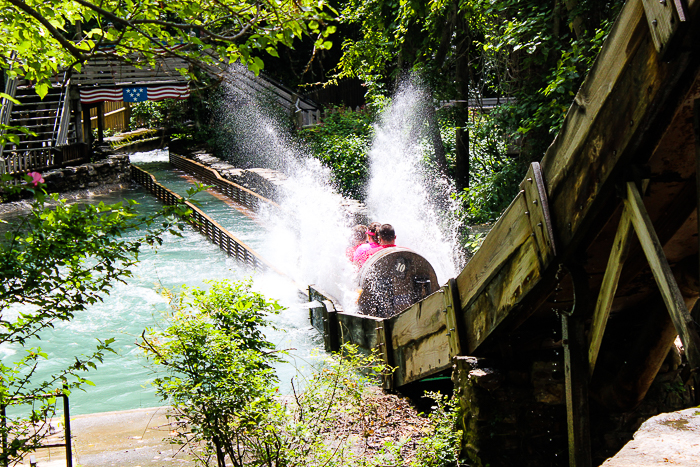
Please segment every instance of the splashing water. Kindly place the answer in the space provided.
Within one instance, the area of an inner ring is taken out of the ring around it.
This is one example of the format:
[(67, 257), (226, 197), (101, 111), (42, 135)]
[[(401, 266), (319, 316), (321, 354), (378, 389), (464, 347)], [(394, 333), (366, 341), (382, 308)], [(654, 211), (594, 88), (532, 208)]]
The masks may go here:
[[(245, 151), (246, 162), (242, 166), (272, 168), (282, 171), (287, 177), (281, 188), (278, 201), (282, 209), (274, 212), (268, 211), (262, 213), (269, 227), (268, 243), (271, 250), (269, 258), (275, 266), (301, 285), (314, 284), (341, 300), (349, 310), (353, 306), (356, 296), (353, 276), (355, 272), (345, 256), (352, 220), (342, 206), (345, 200), (333, 188), (331, 172), (307, 152), (304, 146), (294, 139), (275, 115), (264, 95), (251, 96), (250, 89), (243, 89), (235, 84), (234, 78), (246, 77), (247, 71), (235, 66), (232, 70), (232, 79), (226, 82), (225, 118), (220, 126), (231, 128), (236, 135), (236, 141), (241, 142), (230, 148), (229, 160), (234, 163), (241, 157), (231, 151)], [(241, 110), (240, 102), (246, 102)], [(247, 79), (253, 79), (248, 73)]]
[(425, 257), (435, 269), (440, 286), (450, 278), (456, 276), (463, 261), (458, 244), (458, 223), (450, 214), (456, 211), (455, 201), (448, 196), (455, 190), (453, 184), (440, 175), (436, 169), (426, 164), (427, 106), (432, 104), (429, 94), (413, 79), (402, 82), (389, 107), (382, 114), (379, 123), (375, 126), (376, 134), (369, 154), (370, 166), (370, 178), (367, 189), (366, 203), (372, 221), (392, 224), (397, 234), (396, 245), (410, 248)]
[[(273, 168), (283, 171), (287, 177), (280, 197), (281, 213), (266, 213), (268, 225), (273, 226), (268, 237), (271, 249), (270, 261), (300, 284), (314, 284), (339, 299), (347, 312), (356, 310), (356, 272), (345, 256), (353, 220), (343, 208), (343, 198), (334, 190), (330, 171), (317, 160), (276, 121), (264, 99), (251, 96), (249, 88), (245, 92), (232, 82), (226, 85), (226, 116), (221, 126), (232, 128), (241, 144), (231, 147), (231, 151), (244, 151), (247, 161), (242, 165)], [(426, 92), (413, 82), (407, 82), (400, 89), (389, 108), (382, 114), (371, 151), (370, 181), (367, 192), (367, 204), (372, 220), (393, 224), (397, 232), (397, 244), (411, 248), (428, 259), (435, 269), (441, 284), (456, 275), (461, 259), (456, 252), (456, 226), (440, 217), (437, 205), (448, 211), (450, 207), (449, 193), (454, 187), (422, 164), (425, 153), (425, 106), (430, 103)], [(235, 163), (241, 156), (232, 152), (228, 160)], [(247, 73), (236, 67), (234, 77)]]

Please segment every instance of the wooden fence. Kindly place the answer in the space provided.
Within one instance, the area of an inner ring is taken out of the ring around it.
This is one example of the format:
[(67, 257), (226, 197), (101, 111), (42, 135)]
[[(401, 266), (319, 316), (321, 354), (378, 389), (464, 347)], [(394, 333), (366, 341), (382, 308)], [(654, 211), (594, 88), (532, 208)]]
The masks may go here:
[(263, 270), (274, 270), (276, 269), (243, 242), (237, 238), (212, 219), (192, 203), (183, 200), (181, 196), (169, 190), (157, 182), (154, 176), (139, 167), (131, 165), (131, 178), (142, 185), (163, 202), (167, 205), (173, 205), (183, 202), (193, 213), (187, 218), (188, 222), (213, 243), (217, 245), (230, 256), (254, 269)]
[[(131, 116), (130, 107), (130, 103), (121, 101), (107, 101), (102, 102), (104, 115), (104, 129), (108, 129), (121, 132), (129, 130), (130, 116)], [(99, 113), (100, 109), (99, 106), (95, 106), (90, 109), (90, 113), (91, 129), (98, 129), (98, 124)]]

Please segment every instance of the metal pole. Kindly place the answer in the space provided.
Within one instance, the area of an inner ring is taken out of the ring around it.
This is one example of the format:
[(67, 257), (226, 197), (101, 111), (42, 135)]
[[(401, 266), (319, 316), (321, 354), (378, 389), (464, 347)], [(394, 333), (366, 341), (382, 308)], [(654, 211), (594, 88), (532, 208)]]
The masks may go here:
[(70, 425), (70, 417), (69, 400), (67, 395), (63, 392), (62, 394), (64, 411), (64, 426), (65, 436), (66, 458), (66, 463), (67, 467), (73, 467), (72, 456), (72, 445)]
[(2, 447), (3, 451), (2, 456), (3, 460), (2, 463), (4, 467), (8, 467), (9, 458), (7, 450), (8, 448), (7, 423), (6, 412), (6, 405), (3, 404), (0, 410), (0, 416), (2, 417), (0, 421), (0, 425), (2, 430)]

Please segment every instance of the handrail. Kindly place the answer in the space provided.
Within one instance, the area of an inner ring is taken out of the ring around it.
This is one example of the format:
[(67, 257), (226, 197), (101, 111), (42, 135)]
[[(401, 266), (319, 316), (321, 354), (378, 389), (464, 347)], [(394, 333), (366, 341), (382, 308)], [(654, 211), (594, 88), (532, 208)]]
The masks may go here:
[(70, 101), (67, 97), (70, 84), (70, 78), (67, 80), (64, 79), (62, 90), (59, 100), (59, 104), (57, 108), (57, 117), (58, 129), (56, 123), (54, 125), (54, 135), (56, 135), (54, 147), (63, 146), (68, 143), (67, 138), (70, 119)]
[[(242, 241), (233, 235), (196, 206), (188, 201), (184, 201), (185, 205), (192, 210), (192, 214), (187, 220), (190, 224), (207, 237), (213, 243), (217, 245), (229, 255), (254, 269), (271, 270), (283, 274), (259, 255)], [(154, 176), (141, 168), (131, 165), (131, 178), (142, 185), (167, 205), (175, 205), (183, 200), (182, 196), (178, 195), (157, 182)]]

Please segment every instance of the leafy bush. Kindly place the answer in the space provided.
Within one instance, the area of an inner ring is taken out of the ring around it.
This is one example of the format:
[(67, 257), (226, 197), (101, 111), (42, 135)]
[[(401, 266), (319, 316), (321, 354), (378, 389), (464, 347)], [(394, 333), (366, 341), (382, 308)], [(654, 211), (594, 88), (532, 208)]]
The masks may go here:
[(132, 128), (143, 127), (151, 128), (170, 127), (174, 127), (186, 120), (188, 103), (186, 100), (172, 99), (165, 99), (158, 101), (144, 101), (131, 104), (131, 114), (130, 125)]
[[(387, 457), (402, 462), (401, 449), (406, 441), (390, 442), (375, 456), (367, 456), (362, 447), (377, 427), (378, 399), (368, 396), (369, 388), (378, 384), (380, 375), (388, 370), (377, 354), (365, 355), (355, 346), (345, 345), (340, 353), (328, 358), (308, 377), (297, 376), (292, 383), (293, 395), (278, 398), (277, 380), (270, 365), (276, 358), (271, 345), (263, 336), (259, 326), (267, 326), (266, 315), (280, 311), (277, 304), (250, 290), (250, 280), (238, 283), (214, 282), (208, 292), (193, 288), (177, 295), (167, 292), (171, 306), (164, 330), (145, 330), (140, 344), (149, 359), (166, 370), (167, 374), (156, 379), (154, 383), (163, 399), (173, 404), (177, 427), (172, 441), (186, 446), (189, 452), (204, 466), (215, 458), (218, 466), (231, 465), (237, 466), (372, 467), (386, 464)], [(432, 395), (438, 403), (420, 443), (414, 466), (446, 465), (456, 458), (460, 434), (454, 430), (454, 412), (444, 398)]]
[(275, 347), (265, 339), (260, 327), (268, 324), (265, 315), (278, 312), (282, 307), (252, 291), (250, 281), (231, 284), (230, 282), (213, 282), (209, 292), (196, 288), (186, 289), (180, 294), (165, 293), (170, 299), (170, 311), (166, 314), (167, 326), (162, 330), (152, 328), (144, 331), (140, 345), (149, 359), (166, 370), (167, 375), (155, 379), (154, 384), (160, 397), (172, 405), (177, 417), (182, 423), (172, 440), (184, 445), (204, 442), (206, 446), (203, 457), (193, 450), (205, 464), (209, 457), (215, 456), (219, 466), (224, 466), (226, 455), (236, 465), (243, 465), (245, 455), (239, 451), (240, 438), (281, 416), (273, 397), (273, 383), (276, 379), (271, 363), (277, 358), (270, 351)]
[[(7, 448), (0, 451), (0, 465), (16, 465), (25, 454), (34, 450), (48, 434), (48, 419), (55, 414), (56, 396), (93, 384), (83, 375), (102, 361), (114, 339), (98, 340), (95, 350), (89, 355), (77, 355), (71, 364), (42, 379), (36, 376), (37, 367), (49, 357), (35, 344), (43, 332), (61, 322), (69, 321), (78, 313), (85, 312), (90, 305), (102, 300), (116, 281), (122, 282), (131, 275), (131, 268), (138, 260), (141, 243), (160, 244), (163, 231), (179, 232), (173, 229), (175, 220), (170, 214), (186, 215), (188, 209), (182, 205), (167, 207), (143, 220), (136, 216), (133, 202), (111, 204), (82, 205), (46, 195), (41, 174), (32, 171), (21, 180), (13, 181), (11, 175), (3, 174), (0, 184), (0, 194), (11, 197), (21, 191), (29, 191), (35, 197), (27, 214), (9, 223), (2, 220), (4, 235), (0, 240), (0, 347), (11, 349), (22, 349), (13, 356), (4, 357), (0, 369), (0, 404), (9, 408), (0, 415), (0, 434), (7, 442)], [(121, 236), (142, 222), (151, 227), (142, 239), (125, 240)], [(164, 214), (167, 220), (157, 225), (153, 222)], [(45, 394), (51, 394), (50, 399), (41, 398)], [(25, 418), (21, 411), (29, 412)]]
[(315, 157), (322, 161), (324, 165), (331, 168), (336, 186), (342, 194), (357, 199), (362, 199), (364, 195), (364, 188), (368, 175), (368, 161), (367, 156), (370, 146), (373, 133), (372, 123), (374, 119), (374, 113), (366, 109), (354, 111), (334, 107), (321, 124), (300, 130), (300, 134), (311, 147)]

